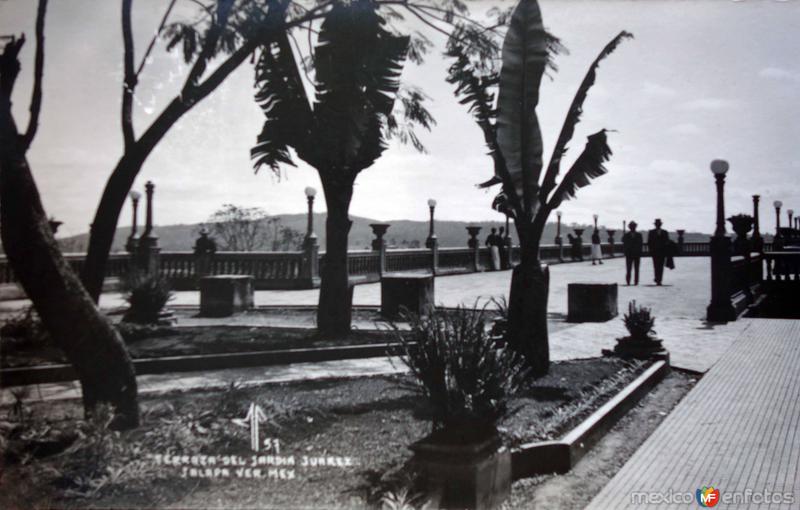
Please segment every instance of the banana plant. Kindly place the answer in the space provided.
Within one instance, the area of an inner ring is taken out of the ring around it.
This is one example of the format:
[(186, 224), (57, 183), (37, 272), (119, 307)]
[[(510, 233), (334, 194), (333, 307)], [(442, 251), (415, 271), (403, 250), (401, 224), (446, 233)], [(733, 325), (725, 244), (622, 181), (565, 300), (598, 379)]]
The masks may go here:
[(564, 49), (558, 39), (546, 32), (537, 0), (520, 0), (513, 13), (502, 46), (501, 58), (502, 66), (498, 72), (490, 63), (491, 59), (477, 62), (469, 57), (473, 45), (479, 42), (489, 48), (482, 33), (465, 28), (449, 40), (447, 54), (455, 60), (449, 69), (448, 81), (456, 85), (456, 94), (462, 104), (466, 104), (482, 131), (494, 165), (494, 176), (479, 187), (502, 186), (491, 207), (514, 219), (521, 247), (521, 263), (514, 269), (509, 300), (507, 340), (522, 353), (535, 373), (540, 375), (547, 372), (549, 365), (549, 351), (547, 329), (547, 301), (549, 273), (539, 260), (539, 245), (549, 214), (564, 201), (575, 197), (577, 190), (607, 172), (605, 165), (611, 155), (605, 129), (590, 135), (582, 151), (558, 183), (562, 161), (583, 111), (583, 104), (595, 80), (598, 66), (625, 39), (633, 35), (623, 30), (605, 46), (589, 68), (571, 104), (547, 167), (543, 163), (544, 148), (536, 111), (541, 80), (548, 70), (556, 70), (551, 58)]
[(433, 120), (421, 104), (425, 96), (412, 92), (411, 98), (402, 95), (400, 77), (409, 49), (409, 37), (397, 35), (388, 30), (375, 2), (368, 0), (356, 0), (351, 2), (336, 2), (321, 24), (313, 60), (315, 97), (308, 98), (301, 73), (302, 67), (293, 51), (289, 34), (284, 34), (261, 48), (256, 64), (256, 100), (265, 115), (263, 128), (251, 153), (257, 171), (263, 165), (279, 173), (281, 165), (295, 165), (290, 149), (301, 159), (316, 169), (320, 177), (328, 210), (326, 225), (327, 247), (321, 274), (321, 284), (317, 322), (319, 333), (331, 335), (346, 334), (350, 329), (352, 289), (348, 281), (347, 258), (348, 236), (351, 224), (348, 214), (355, 179), (360, 172), (374, 163), (387, 147), (387, 140), (399, 123), (393, 111), (396, 98), (413, 103), (404, 109), (408, 121), (428, 129)]

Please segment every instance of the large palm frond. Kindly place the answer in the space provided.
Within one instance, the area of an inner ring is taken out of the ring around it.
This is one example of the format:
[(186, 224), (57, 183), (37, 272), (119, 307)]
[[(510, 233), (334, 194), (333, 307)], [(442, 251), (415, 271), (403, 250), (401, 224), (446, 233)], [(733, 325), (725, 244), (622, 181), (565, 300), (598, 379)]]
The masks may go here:
[(502, 47), (502, 58), (503, 64), (500, 75), (500, 85), (498, 97), (497, 138), (498, 146), (505, 160), (509, 180), (518, 197), (522, 197), (525, 213), (533, 216), (538, 207), (538, 181), (542, 166), (542, 138), (535, 110), (539, 100), (539, 86), (548, 64), (548, 38), (543, 26), (540, 9), (536, 0), (521, 0), (514, 12)]
[(626, 31), (622, 31), (606, 45), (591, 65), (580, 86), (572, 102), (553, 151), (540, 191), (540, 199), (544, 202), (555, 186), (557, 176), (560, 170), (560, 163), (567, 150), (567, 145), (573, 136), (575, 128), (579, 121), (583, 110), (583, 104), (589, 91), (596, 79), (596, 71), (601, 61), (613, 52), (625, 38), (633, 38), (632, 34)]
[(606, 130), (602, 130), (589, 136), (584, 150), (566, 174), (551, 198), (547, 205), (547, 210), (555, 209), (564, 201), (574, 197), (578, 189), (589, 184), (592, 179), (607, 173), (604, 163), (609, 160), (612, 152), (607, 143)]
[[(456, 85), (455, 93), (460, 103), (468, 106), (468, 111), (473, 117), (484, 134), (484, 140), (489, 150), (489, 155), (495, 160), (498, 153), (495, 123), (497, 111), (494, 107), (495, 95), (492, 89), (499, 83), (499, 73), (491, 71), (485, 74), (480, 73), (471, 62), (464, 45), (451, 36), (446, 55), (454, 59), (448, 70), (447, 82)], [(479, 185), (482, 189), (501, 182), (501, 178), (497, 169), (493, 178)]]
[(356, 0), (348, 4), (336, 4), (326, 17), (320, 29), (319, 42), (316, 52), (316, 100), (315, 109), (316, 127), (313, 137), (315, 145), (315, 161), (309, 161), (317, 168), (334, 168), (338, 171), (349, 170), (353, 176), (373, 163), (387, 147), (382, 125), (391, 113), (400, 83), (399, 79), (408, 48), (409, 38), (395, 35), (384, 28), (384, 21), (376, 11), (376, 6), (371, 0)]
[(296, 61), (289, 44), (288, 35), (284, 33), (274, 42), (262, 48), (255, 66), (256, 101), (263, 111), (266, 118), (256, 144), (251, 150), (251, 155), (256, 171), (264, 164), (277, 173), (281, 162), (294, 166), (288, 147), (294, 147), (302, 158), (313, 124), (313, 114), (301, 79)]

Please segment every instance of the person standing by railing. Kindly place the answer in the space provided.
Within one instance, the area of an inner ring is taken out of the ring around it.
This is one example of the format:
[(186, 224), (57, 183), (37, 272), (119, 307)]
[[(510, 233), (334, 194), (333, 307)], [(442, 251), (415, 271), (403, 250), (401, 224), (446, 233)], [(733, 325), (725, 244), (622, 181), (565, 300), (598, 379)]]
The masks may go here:
[(593, 231), (591, 238), (591, 255), (592, 265), (603, 264), (602, 259), (601, 241), (599, 231), (596, 227)]
[(626, 261), (626, 284), (630, 286), (631, 270), (634, 269), (634, 285), (638, 285), (639, 281), (639, 277), (640, 261), (643, 249), (643, 239), (642, 234), (636, 231), (637, 225), (636, 221), (631, 221), (628, 225), (629, 231), (624, 234), (622, 239), (623, 247), (623, 251)]
[(501, 268), (500, 263), (500, 246), (502, 243), (502, 239), (497, 234), (497, 228), (491, 228), (490, 234), (486, 237), (485, 245), (489, 248), (491, 261), (492, 270), (498, 270)]

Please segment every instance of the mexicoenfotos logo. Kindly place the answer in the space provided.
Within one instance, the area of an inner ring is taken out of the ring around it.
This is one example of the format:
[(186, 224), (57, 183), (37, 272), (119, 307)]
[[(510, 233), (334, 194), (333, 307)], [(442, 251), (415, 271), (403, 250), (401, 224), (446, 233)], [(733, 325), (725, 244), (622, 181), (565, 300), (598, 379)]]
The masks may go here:
[(696, 490), (696, 499), (698, 503), (701, 507), (714, 507), (720, 500), (720, 491), (712, 486), (708, 487), (706, 485), (701, 488)]

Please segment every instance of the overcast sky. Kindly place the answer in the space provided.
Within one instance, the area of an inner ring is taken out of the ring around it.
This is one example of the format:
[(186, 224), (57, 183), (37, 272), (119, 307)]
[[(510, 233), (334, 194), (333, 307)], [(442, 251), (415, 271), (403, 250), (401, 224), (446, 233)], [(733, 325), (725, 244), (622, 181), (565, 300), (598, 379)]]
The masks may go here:
[[(800, 1), (690, 1), (544, 0), (541, 4), (545, 26), (562, 40), (571, 54), (558, 57), (559, 73), (543, 83), (538, 112), (548, 158), (569, 104), (584, 73), (603, 45), (622, 29), (633, 32), (636, 39), (626, 41), (601, 66), (565, 162), (569, 165), (582, 149), (587, 135), (602, 128), (618, 130), (609, 137), (614, 154), (607, 173), (562, 206), (565, 221), (590, 223), (592, 213), (598, 213), (602, 224), (619, 227), (624, 219), (635, 219), (644, 227), (660, 216), (667, 227), (712, 232), (714, 219), (714, 184), (707, 165), (714, 158), (728, 159), (727, 213), (752, 212), (751, 194), (762, 194), (762, 230), (774, 229), (773, 199), (800, 210), (798, 143), (800, 136), (800, 60), (797, 56)], [(87, 230), (108, 175), (123, 151), (119, 115), (122, 62), (119, 2), (104, 0), (51, 1), (47, 24), (44, 100), (40, 129), (29, 156), (48, 213), (65, 222), (60, 233), (67, 235)], [(288, 168), (279, 181), (266, 171), (254, 174), (248, 155), (263, 118), (252, 98), (252, 67), (244, 64), (226, 83), (179, 122), (151, 155), (137, 181), (137, 189), (150, 179), (156, 183), (155, 219), (160, 224), (200, 222), (224, 203), (262, 207), (270, 213), (298, 213), (305, 209), (304, 186), (320, 187), (316, 172), (309, 167)], [(493, 172), (479, 130), (444, 80), (447, 62), (439, 56), (444, 38), (429, 32), (437, 47), (424, 66), (407, 65), (403, 78), (426, 89), (438, 126), (421, 137), (430, 152), (425, 155), (394, 142), (375, 165), (358, 177), (350, 214), (383, 220), (427, 218), (427, 198), (438, 199), (437, 218), (465, 221), (503, 219), (489, 208), (494, 193), (474, 188)], [(186, 71), (177, 55), (169, 55), (160, 43), (142, 76), (136, 99), (135, 120), (138, 134), (175, 93)], [(25, 32), (32, 42), (35, 4), (33, 0), (0, 1), (0, 34)], [(133, 20), (138, 61), (167, 1), (135, 0)], [(15, 96), (15, 113), (21, 126), (26, 122), (34, 44), (29, 43), (22, 54), (23, 66)], [(503, 2), (475, 1), (469, 4), (476, 14)], [(131, 223), (127, 207), (120, 225)]]

